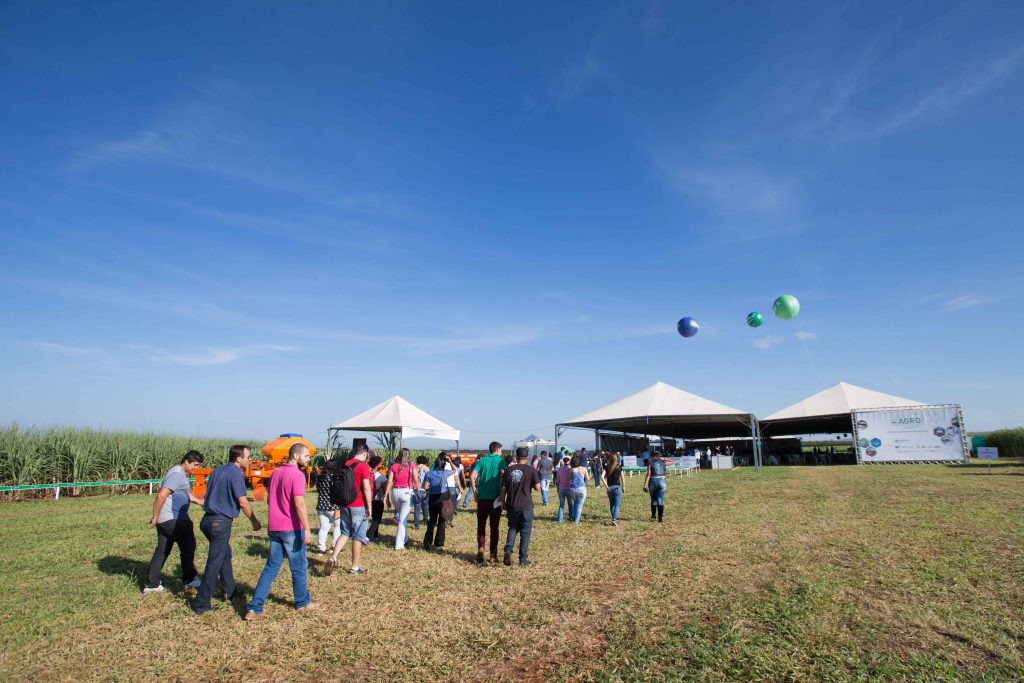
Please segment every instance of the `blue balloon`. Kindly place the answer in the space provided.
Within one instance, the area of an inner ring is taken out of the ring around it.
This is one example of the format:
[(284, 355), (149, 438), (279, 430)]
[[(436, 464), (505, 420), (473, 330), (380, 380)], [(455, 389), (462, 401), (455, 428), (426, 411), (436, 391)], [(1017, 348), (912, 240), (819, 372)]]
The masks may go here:
[(687, 338), (695, 336), (699, 331), (700, 327), (698, 322), (693, 317), (683, 317), (677, 324), (677, 329), (680, 335)]

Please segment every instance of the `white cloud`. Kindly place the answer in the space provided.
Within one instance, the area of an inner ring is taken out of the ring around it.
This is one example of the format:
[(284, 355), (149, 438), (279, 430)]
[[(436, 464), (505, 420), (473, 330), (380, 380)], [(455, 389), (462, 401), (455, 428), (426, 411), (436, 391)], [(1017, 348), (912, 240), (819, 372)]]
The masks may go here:
[(872, 125), (863, 129), (853, 131), (852, 137), (871, 137), (886, 134), (920, 119), (945, 112), (983, 93), (996, 83), (1015, 71), (1024, 57), (1024, 44), (1018, 46), (996, 58), (968, 68), (956, 76), (934, 87), (911, 102), (891, 112), (886, 116)]
[(145, 350), (147, 356), (152, 360), (159, 362), (192, 367), (214, 366), (232, 363), (246, 356), (267, 352), (289, 352), (295, 350), (291, 347), (267, 344), (239, 347), (213, 347), (187, 352), (176, 352), (158, 348), (137, 347), (141, 350)]
[(768, 349), (778, 344), (784, 340), (784, 337), (776, 335), (761, 338), (754, 341), (753, 344), (756, 348), (763, 349)]
[(974, 307), (980, 305), (985, 302), (981, 298), (971, 295), (961, 295), (954, 298), (945, 303), (945, 311), (954, 311)]
[(802, 341), (806, 340), (817, 339), (818, 334), (814, 332), (804, 331), (798, 331), (795, 335), (797, 339)]
[(36, 347), (62, 355), (72, 357), (80, 357), (92, 355), (96, 352), (94, 349), (79, 347), (44, 341), (29, 342)]
[(720, 214), (728, 216), (752, 216), (762, 219), (776, 220), (789, 215), (796, 206), (798, 198), (798, 184), (794, 178), (767, 172), (751, 167), (736, 166), (715, 168), (697, 168), (663, 164), (663, 168), (669, 175), (676, 190), (686, 195), (707, 202)]

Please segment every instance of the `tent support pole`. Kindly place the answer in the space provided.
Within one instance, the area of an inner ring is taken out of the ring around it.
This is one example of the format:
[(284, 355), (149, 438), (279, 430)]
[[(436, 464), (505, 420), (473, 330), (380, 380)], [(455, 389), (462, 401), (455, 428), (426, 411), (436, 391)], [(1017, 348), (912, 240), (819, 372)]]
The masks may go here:
[(598, 453), (600, 450), (600, 446), (599, 429), (595, 429), (594, 431), (595, 437), (595, 453)]

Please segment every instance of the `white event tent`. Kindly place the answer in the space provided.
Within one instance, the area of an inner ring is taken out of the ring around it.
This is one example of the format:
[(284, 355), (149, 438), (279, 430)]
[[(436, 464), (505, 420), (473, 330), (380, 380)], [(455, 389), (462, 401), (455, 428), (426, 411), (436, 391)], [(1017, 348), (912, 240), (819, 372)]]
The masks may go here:
[(761, 434), (767, 436), (810, 434), (853, 433), (851, 414), (857, 410), (919, 406), (926, 405), (916, 401), (872, 390), (843, 382), (839, 383), (764, 418), (760, 422)]
[(523, 439), (513, 442), (513, 448), (522, 447), (527, 447), (532, 455), (539, 455), (539, 450), (548, 446), (555, 446), (556, 442), (539, 437), (534, 434), (531, 434)]
[(397, 395), (349, 419), (327, 428), (328, 445), (332, 442), (332, 435), (338, 431), (376, 432), (399, 433), (401, 439), (417, 437), (427, 437), (454, 441), (458, 452), (461, 434), (459, 430), (436, 418)]
[(556, 451), (558, 437), (567, 428), (593, 429), (595, 433), (595, 448), (599, 448), (599, 435), (601, 431), (620, 433), (624, 436), (631, 434), (657, 435), (663, 437), (690, 439), (725, 437), (744, 437), (752, 439), (754, 446), (754, 463), (760, 466), (760, 456), (757, 437), (757, 421), (753, 414), (718, 403), (662, 382), (657, 382), (647, 388), (607, 405), (556, 425)]

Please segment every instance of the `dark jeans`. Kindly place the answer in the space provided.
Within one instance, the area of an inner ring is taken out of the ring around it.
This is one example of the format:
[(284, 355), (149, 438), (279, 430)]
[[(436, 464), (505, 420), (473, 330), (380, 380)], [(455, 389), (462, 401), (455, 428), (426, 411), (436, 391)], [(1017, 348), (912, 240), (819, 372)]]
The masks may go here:
[(210, 609), (212, 593), (219, 577), (226, 599), (231, 599), (235, 591), (235, 585), (232, 566), (232, 553), (230, 541), (233, 519), (221, 515), (207, 513), (200, 521), (200, 529), (209, 542), (209, 552), (202, 579), (192, 608), (198, 613)]
[(443, 516), (443, 507), (445, 502), (449, 501), (449, 497), (447, 492), (439, 494), (431, 494), (428, 498), (428, 505), (429, 515), (424, 543), (424, 547), (428, 547), (432, 545), (439, 548), (444, 546), (445, 539), (446, 523)]
[(384, 501), (380, 500), (374, 500), (371, 504), (371, 520), (368, 533), (369, 539), (375, 539), (379, 538), (379, 526), (382, 520), (385, 507)]
[(534, 514), (533, 509), (525, 511), (509, 511), (507, 515), (508, 523), (507, 537), (505, 547), (505, 553), (508, 554), (512, 552), (515, 544), (517, 532), (520, 536), (519, 559), (520, 564), (527, 562), (528, 549)]
[(498, 548), (498, 539), (499, 527), (502, 510), (502, 507), (494, 508), (494, 500), (478, 499), (477, 514), (477, 531), (478, 549), (482, 552), (487, 538), (486, 532), (489, 521), (490, 531), (490, 536), (489, 551), (492, 556), (496, 556)]
[(198, 574), (194, 562), (196, 542), (192, 520), (187, 518), (160, 523), (156, 525), (158, 537), (156, 547), (149, 566), (146, 586), (152, 588), (160, 585), (162, 568), (175, 543), (179, 545), (183, 583), (187, 584), (196, 578)]

